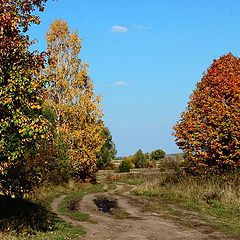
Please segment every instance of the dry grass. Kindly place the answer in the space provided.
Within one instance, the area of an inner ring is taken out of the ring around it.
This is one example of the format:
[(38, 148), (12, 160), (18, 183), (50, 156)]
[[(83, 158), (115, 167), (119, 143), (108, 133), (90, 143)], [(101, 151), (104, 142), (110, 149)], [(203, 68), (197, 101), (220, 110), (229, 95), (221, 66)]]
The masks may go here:
[(162, 196), (166, 192), (171, 193), (171, 196), (177, 199), (180, 197), (186, 198), (190, 198), (197, 202), (202, 201), (208, 204), (213, 200), (218, 201), (226, 205), (235, 207), (240, 208), (240, 175), (224, 176), (226, 177), (217, 176), (195, 177), (183, 176), (172, 173), (167, 174), (160, 174), (153, 179), (147, 178), (145, 177), (143, 184), (139, 186), (137, 190), (137, 194), (145, 194), (155, 196)]
[(240, 173), (224, 176), (198, 176), (198, 177), (182, 175), (175, 172), (170, 172), (157, 175), (156, 174), (154, 179), (153, 177), (142, 176), (143, 183), (136, 188), (136, 195), (155, 196), (169, 203), (173, 203), (185, 208), (199, 212), (204, 216), (208, 216), (217, 217), (221, 223), (217, 227), (221, 228), (221, 229), (240, 237)]
[(31, 200), (31, 201), (43, 203), (44, 205), (49, 206), (49, 205), (52, 201), (52, 200), (60, 195), (65, 194), (72, 193), (72, 192), (80, 190), (89, 186), (91, 186), (91, 184), (87, 183), (80, 183), (73, 181), (69, 181), (68, 183), (60, 185), (49, 185), (43, 186), (36, 190), (33, 195), (31, 195), (27, 198)]
[(1, 233), (0, 231), (0, 239), (7, 240), (17, 240), (15, 239), (17, 238), (12, 235), (8, 233)]

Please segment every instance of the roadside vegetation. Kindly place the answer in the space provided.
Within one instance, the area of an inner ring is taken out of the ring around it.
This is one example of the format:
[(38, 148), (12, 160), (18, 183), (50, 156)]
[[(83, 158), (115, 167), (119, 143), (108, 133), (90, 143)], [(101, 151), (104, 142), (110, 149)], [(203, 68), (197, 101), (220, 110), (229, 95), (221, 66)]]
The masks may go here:
[[(162, 215), (166, 211), (168, 211), (167, 217), (178, 219), (183, 224), (189, 224), (189, 220), (185, 223), (182, 221), (188, 214), (185, 210), (199, 215), (207, 224), (232, 236), (240, 237), (240, 181), (239, 183), (240, 173), (233, 173), (223, 176), (217, 175), (189, 176), (182, 170), (168, 169), (169, 163), (164, 168), (164, 172), (160, 169), (151, 169), (135, 173), (130, 173), (126, 175), (118, 175), (115, 180), (136, 186), (133, 193), (141, 198), (146, 198), (149, 203), (147, 208), (151, 211), (158, 212)], [(113, 177), (109, 179), (114, 179)]]
[(8, 239), (21, 240), (30, 239), (43, 240), (50, 239), (48, 240), (65, 239), (73, 239), (82, 236), (86, 233), (83, 228), (74, 226), (65, 222), (56, 216), (56, 214), (51, 211), (50, 205), (54, 199), (62, 195), (66, 195), (58, 210), (63, 214), (79, 221), (84, 221), (90, 218), (88, 214), (77, 211), (77, 204), (85, 194), (103, 191), (102, 185), (98, 184), (95, 185), (83, 183), (78, 183), (71, 181), (67, 184), (47, 186), (38, 188), (33, 195), (29, 196), (26, 200), (12, 199), (12, 202), (6, 201), (5, 205), (1, 199), (1, 212), (2, 214), (4, 209), (5, 216), (1, 217), (0, 221), (1, 225), (1, 236), (5, 237), (1, 239)]
[(6, 240), (26, 240), (30, 239), (43, 240), (56, 240), (73, 239), (81, 236), (85, 233), (83, 229), (79, 228), (77, 228), (59, 219), (56, 219), (53, 226), (53, 230), (51, 231), (46, 232), (46, 233), (41, 231), (33, 235), (30, 234), (21, 235), (16, 236), (14, 233), (2, 232), (0, 234), (0, 238)]
[[(2, 212), (0, 221), (1, 223), (1, 234), (5, 237), (1, 239), (5, 239), (50, 239), (71, 239), (78, 236), (82, 236), (84, 234), (84, 230), (82, 228), (78, 228), (71, 225), (58, 218), (50, 209), (50, 204), (54, 198), (64, 193), (65, 194), (69, 192), (73, 191), (71, 185), (65, 185), (60, 186), (47, 186), (40, 188), (36, 189), (35, 194), (30, 196), (25, 199), (14, 199), (8, 198), (5, 202), (1, 198), (1, 208)], [(73, 185), (76, 187), (76, 184)]]

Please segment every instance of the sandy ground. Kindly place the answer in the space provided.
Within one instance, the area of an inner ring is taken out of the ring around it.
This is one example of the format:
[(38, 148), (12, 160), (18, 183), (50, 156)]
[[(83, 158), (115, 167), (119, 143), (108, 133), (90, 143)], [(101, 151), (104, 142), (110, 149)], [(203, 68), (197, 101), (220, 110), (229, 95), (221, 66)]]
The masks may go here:
[[(77, 239), (80, 240), (178, 240), (182, 239), (197, 240), (205, 240), (220, 239), (218, 240), (233, 239), (227, 237), (222, 234), (211, 229), (207, 224), (192, 228), (182, 225), (176, 221), (167, 219), (156, 213), (145, 211), (139, 203), (135, 202), (133, 198), (130, 198), (130, 194), (129, 190), (124, 191), (125, 187), (125, 184), (121, 184), (113, 191), (108, 191), (104, 193), (85, 195), (79, 203), (79, 210), (88, 213), (90, 216), (90, 220), (83, 222), (75, 221), (68, 217), (60, 215), (57, 210), (60, 203), (64, 198), (66, 196), (62, 196), (54, 200), (51, 206), (54, 212), (58, 214), (62, 219), (74, 225), (84, 227), (87, 233), (84, 237)], [(116, 215), (99, 211), (93, 201), (95, 199), (100, 195), (104, 195), (109, 198), (117, 200), (118, 206), (121, 214)]]

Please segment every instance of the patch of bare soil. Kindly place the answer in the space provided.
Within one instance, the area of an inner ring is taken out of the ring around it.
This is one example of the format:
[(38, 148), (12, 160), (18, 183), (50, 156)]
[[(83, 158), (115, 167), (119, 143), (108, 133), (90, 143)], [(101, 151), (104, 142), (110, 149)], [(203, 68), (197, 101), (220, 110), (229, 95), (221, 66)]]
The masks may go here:
[[(79, 203), (78, 209), (89, 214), (91, 220), (83, 222), (79, 222), (71, 219), (65, 216), (60, 216), (66, 221), (76, 225), (80, 225), (84, 227), (87, 233), (84, 237), (77, 239), (86, 240), (171, 240), (178, 240), (182, 239), (197, 240), (206, 240), (221, 239), (219, 240), (231, 239), (221, 233), (215, 231), (206, 224), (203, 224), (198, 218), (194, 219), (193, 223), (188, 226), (182, 225), (179, 221), (164, 217), (164, 214), (148, 211), (147, 202), (144, 203), (138, 200), (138, 198), (131, 196), (129, 186), (125, 184), (119, 184), (115, 190), (104, 193), (85, 195)], [(64, 197), (60, 197), (53, 202), (52, 207), (55, 212), (57, 212), (57, 207)]]

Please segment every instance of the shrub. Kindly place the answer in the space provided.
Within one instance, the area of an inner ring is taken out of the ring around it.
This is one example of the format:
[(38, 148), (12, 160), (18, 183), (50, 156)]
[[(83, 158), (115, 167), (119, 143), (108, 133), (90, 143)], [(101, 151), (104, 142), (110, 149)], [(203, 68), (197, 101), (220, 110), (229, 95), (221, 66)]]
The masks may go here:
[(162, 160), (159, 164), (159, 166), (160, 170), (164, 171), (169, 170), (173, 170), (178, 171), (182, 168), (185, 167), (186, 163), (187, 162), (181, 161), (179, 161), (177, 157), (169, 155), (162, 159)]
[(156, 161), (148, 161), (147, 163), (147, 167), (150, 168), (155, 168), (157, 166)]
[(133, 169), (134, 168), (134, 164), (129, 160), (130, 159), (124, 158), (118, 168), (118, 171), (121, 172), (128, 172), (131, 170), (129, 169)]

